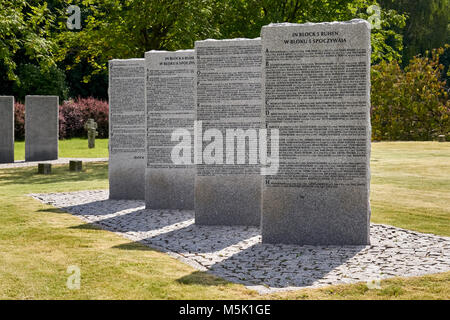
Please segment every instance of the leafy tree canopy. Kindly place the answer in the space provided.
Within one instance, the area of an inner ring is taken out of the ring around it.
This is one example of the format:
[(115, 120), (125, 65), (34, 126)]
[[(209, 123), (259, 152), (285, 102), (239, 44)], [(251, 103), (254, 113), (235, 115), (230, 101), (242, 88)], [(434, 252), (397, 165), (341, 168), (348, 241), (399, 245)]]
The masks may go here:
[[(83, 27), (80, 32), (68, 31), (63, 20), (59, 24), (60, 31), (56, 37), (60, 49), (58, 55), (58, 60), (64, 60), (70, 68), (80, 63), (87, 62), (93, 70), (91, 74), (100, 73), (106, 70), (108, 60), (115, 58), (143, 57), (144, 51), (155, 50), (172, 50), (192, 48), (196, 40), (211, 38), (218, 39), (240, 37), (254, 38), (259, 36), (261, 27), (272, 22), (295, 22), (295, 23), (349, 20), (355, 18), (368, 19), (367, 7), (378, 2), (367, 0), (191, 0), (128, 0), (124, 1), (114, 0), (84, 0), (68, 2), (81, 6), (83, 13)], [(374, 29), (372, 33), (373, 61), (401, 59), (402, 37), (399, 33), (405, 22), (405, 16), (399, 15), (393, 10), (385, 11), (381, 10), (381, 29)], [(86, 75), (85, 81), (90, 81), (90, 75)]]
[(0, 3), (0, 60), (7, 75), (8, 79), (19, 81), (15, 73), (17, 65), (17, 55), (25, 56), (30, 60), (40, 64), (44, 67), (49, 67), (54, 65), (54, 53), (56, 49), (55, 44), (51, 35), (51, 28), (54, 24), (55, 20), (55, 16), (50, 12), (46, 2), (36, 1), (35, 2), (22, 0), (2, 0)]
[(384, 7), (389, 9), (393, 9), (407, 16), (406, 25), (401, 32), (404, 40), (403, 61), (403, 66), (406, 66), (413, 57), (418, 54), (425, 54), (426, 51), (435, 48), (442, 47), (446, 44), (450, 43), (450, 0), (380, 0), (380, 4)]

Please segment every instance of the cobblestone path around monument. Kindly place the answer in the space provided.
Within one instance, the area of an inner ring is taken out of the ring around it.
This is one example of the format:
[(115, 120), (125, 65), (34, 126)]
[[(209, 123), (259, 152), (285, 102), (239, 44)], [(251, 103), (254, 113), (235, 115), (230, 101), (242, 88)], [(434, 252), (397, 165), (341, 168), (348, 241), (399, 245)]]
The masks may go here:
[(397, 276), (408, 277), (450, 271), (450, 238), (420, 233), (386, 225), (371, 224), (371, 246), (306, 246), (261, 244), (260, 232), (258, 228), (252, 227), (199, 226), (194, 224), (194, 212), (173, 210), (146, 210), (143, 201), (116, 200), (108, 200), (108, 191), (100, 190), (66, 193), (32, 194), (32, 197), (44, 203), (52, 205), (79, 217), (84, 221), (116, 233), (128, 239), (165, 252), (199, 270), (205, 271), (233, 282), (242, 284), (261, 293), (267, 293), (309, 287), (318, 287), (327, 285), (374, 281)]

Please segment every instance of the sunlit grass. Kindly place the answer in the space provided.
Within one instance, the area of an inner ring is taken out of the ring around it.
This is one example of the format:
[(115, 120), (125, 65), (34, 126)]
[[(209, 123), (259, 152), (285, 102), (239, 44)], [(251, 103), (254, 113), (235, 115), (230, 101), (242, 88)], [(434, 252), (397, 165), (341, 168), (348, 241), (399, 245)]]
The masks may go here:
[(450, 236), (450, 143), (426, 142), (393, 142), (389, 143), (372, 143), (371, 171), (372, 175), (371, 192), (372, 222), (389, 224), (418, 231)]
[[(74, 138), (70, 139), (64, 140), (59, 140), (59, 158), (73, 158), (77, 157), (82, 158), (108, 158), (108, 139), (96, 139), (95, 148), (89, 149), (88, 146), (88, 140), (81, 138)], [(25, 141), (15, 141), (15, 160), (25, 160)]]
[[(107, 163), (86, 163), (81, 173), (69, 172), (67, 166), (54, 166), (52, 175), (36, 175), (36, 168), (25, 168), (0, 170), (0, 298), (7, 299), (272, 299), (450, 299), (450, 272), (414, 278), (397, 278), (381, 281), (381, 290), (367, 288), (364, 283), (328, 287), (320, 289), (307, 289), (291, 292), (261, 296), (241, 285), (233, 284), (203, 272), (199, 272), (169, 256), (123, 238), (111, 232), (101, 230), (55, 208), (32, 199), (26, 195), (32, 193), (64, 192), (91, 189), (103, 189), (108, 187)], [(371, 187), (372, 221), (439, 235), (450, 235), (450, 143), (375, 143), (372, 149), (372, 183)], [(78, 265), (81, 270), (81, 290), (69, 290), (66, 286), (68, 265)], [(86, 155), (72, 153), (69, 157), (86, 157)], [(73, 152), (78, 147), (70, 147)]]

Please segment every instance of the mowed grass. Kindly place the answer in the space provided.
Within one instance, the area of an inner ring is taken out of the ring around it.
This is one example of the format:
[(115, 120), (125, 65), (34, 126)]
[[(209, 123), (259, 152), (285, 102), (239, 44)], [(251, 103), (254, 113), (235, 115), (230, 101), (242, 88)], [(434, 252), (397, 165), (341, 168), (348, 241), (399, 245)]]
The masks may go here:
[[(381, 282), (381, 290), (368, 289), (365, 283), (325, 287), (321, 289), (306, 289), (290, 292), (261, 296), (241, 285), (233, 284), (194, 269), (164, 254), (111, 233), (84, 223), (76, 217), (34, 200), (26, 195), (30, 193), (63, 192), (108, 188), (107, 163), (86, 163), (82, 173), (71, 173), (66, 166), (54, 166), (52, 175), (44, 176), (35, 174), (37, 168), (4, 169), (0, 174), (0, 299), (450, 299), (450, 272), (413, 278), (395, 278)], [(450, 235), (449, 191), (450, 181), (450, 143), (375, 143), (372, 149), (372, 221), (442, 235)], [(81, 268), (81, 289), (71, 291), (65, 286), (68, 277), (67, 266), (75, 265)]]
[(450, 236), (450, 143), (428, 142), (393, 142), (389, 143), (372, 143), (371, 170), (371, 194), (372, 222), (383, 223), (427, 233)]
[[(89, 149), (88, 146), (88, 142), (87, 138), (74, 138), (70, 139), (64, 140), (59, 140), (59, 157), (62, 158), (108, 158), (108, 139), (96, 139), (95, 148)], [(15, 160), (25, 160), (25, 141), (15, 141)]]

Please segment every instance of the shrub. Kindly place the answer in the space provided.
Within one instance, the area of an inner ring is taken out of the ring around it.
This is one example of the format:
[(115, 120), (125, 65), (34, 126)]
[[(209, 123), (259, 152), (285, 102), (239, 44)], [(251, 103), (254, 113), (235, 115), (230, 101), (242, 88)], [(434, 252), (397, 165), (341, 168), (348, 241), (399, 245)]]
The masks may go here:
[(372, 129), (372, 138), (376, 140), (432, 140), (441, 134), (449, 135), (450, 131), (450, 104), (445, 87), (445, 82), (439, 79), (443, 68), (439, 61), (439, 55), (443, 53), (443, 49), (434, 49), (429, 57), (415, 56), (403, 71), (396, 61), (384, 62), (372, 67), (371, 113)]
[(31, 64), (23, 64), (18, 67), (17, 74), (20, 81), (14, 84), (14, 94), (18, 100), (23, 102), (26, 95), (58, 95), (61, 102), (67, 99), (68, 89), (65, 80), (65, 75), (63, 71), (54, 66), (47, 69), (44, 69), (38, 66)]
[(83, 116), (80, 108), (73, 101), (69, 100), (64, 102), (59, 108), (59, 135), (60, 139), (76, 137), (82, 137), (84, 132), (83, 123)]
[(95, 122), (97, 122), (98, 126), (99, 138), (108, 138), (108, 103), (105, 101), (99, 100), (92, 98), (77, 98), (79, 99), (66, 101), (60, 106), (59, 117), (59, 130), (60, 138), (84, 137), (88, 136), (83, 126), (89, 118), (93, 118)]
[(14, 105), (14, 130), (15, 140), (24, 140), (25, 138), (25, 108), (24, 104), (17, 102)]

